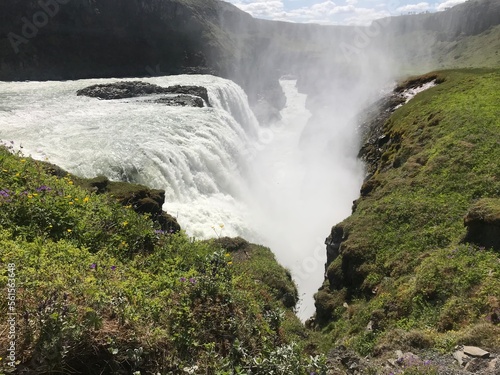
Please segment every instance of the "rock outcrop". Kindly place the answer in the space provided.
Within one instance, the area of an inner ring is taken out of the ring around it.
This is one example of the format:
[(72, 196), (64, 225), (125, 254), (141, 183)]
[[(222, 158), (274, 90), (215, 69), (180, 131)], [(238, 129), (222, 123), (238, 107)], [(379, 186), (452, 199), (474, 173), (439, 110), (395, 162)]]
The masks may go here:
[(130, 98), (140, 96), (165, 93), (165, 89), (157, 85), (147, 83), (138, 81), (127, 81), (123, 82), (119, 82), (108, 84), (103, 84), (93, 85), (77, 91), (77, 96), (85, 96), (107, 100)]
[(172, 97), (165, 97), (154, 100), (153, 102), (158, 104), (162, 104), (170, 106), (185, 106), (198, 107), (200, 108), (205, 106), (204, 103), (205, 103), (200, 97), (196, 97), (188, 95), (179, 95)]
[(337, 259), (340, 254), (340, 247), (342, 243), (346, 238), (344, 235), (344, 231), (343, 227), (339, 224), (334, 226), (331, 231), (330, 235), (326, 238), (325, 242), (327, 251), (327, 259), (326, 264), (330, 264)]
[(108, 84), (103, 84), (93, 85), (77, 91), (77, 96), (85, 96), (107, 100), (119, 99), (137, 97), (158, 94), (170, 94), (175, 96), (164, 97), (153, 101), (156, 103), (178, 106), (186, 106), (203, 107), (205, 102), (210, 107), (210, 103), (206, 87), (194, 86), (181, 86), (179, 85), (167, 87), (162, 87), (157, 85), (139, 81), (125, 81)]
[(391, 147), (397, 150), (401, 141), (400, 134), (389, 134), (384, 131), (384, 126), (387, 121), (395, 110), (405, 104), (409, 100), (406, 92), (418, 89), (431, 82), (438, 84), (443, 82), (443, 79), (436, 74), (429, 74), (407, 80), (396, 87), (391, 94), (382, 98), (368, 108), (363, 117), (360, 129), (363, 144), (357, 156), (365, 163), (366, 176), (360, 192), (362, 197), (367, 196), (373, 189), (377, 187), (377, 180), (371, 178), (377, 170), (397, 166), (398, 161), (395, 160), (396, 165), (388, 165), (383, 163), (382, 159), (382, 155)]
[(165, 89), (165, 93), (170, 94), (180, 94), (187, 95), (196, 96), (201, 98), (210, 105), (207, 89), (203, 87), (197, 86), (185, 86), (175, 85), (177, 86), (173, 86), (167, 87)]
[(109, 181), (105, 176), (100, 176), (89, 180), (81, 179), (78, 181), (81, 185), (99, 194), (108, 193), (118, 200), (123, 206), (129, 206), (138, 213), (143, 214), (150, 214), (153, 220), (160, 224), (161, 230), (166, 232), (173, 233), (180, 231), (180, 226), (175, 218), (161, 209), (165, 201), (165, 190), (151, 189), (142, 185), (123, 182), (117, 182)]
[(464, 224), (467, 228), (467, 232), (464, 239), (464, 242), (470, 242), (486, 248), (492, 248), (500, 252), (500, 199), (488, 198), (483, 198), (475, 203), (464, 218)]
[[(152, 219), (158, 223), (162, 231), (170, 233), (179, 232), (181, 228), (175, 217), (162, 210), (162, 207), (165, 202), (165, 190), (151, 189), (142, 185), (123, 182), (116, 182), (110, 181), (106, 176), (101, 176), (91, 179), (86, 179), (72, 176), (72, 180), (78, 185), (96, 194), (110, 194), (120, 202), (123, 206), (129, 206), (137, 212), (143, 214), (150, 214)], [(45, 162), (41, 162), (46, 172), (59, 178), (71, 175), (56, 165)]]

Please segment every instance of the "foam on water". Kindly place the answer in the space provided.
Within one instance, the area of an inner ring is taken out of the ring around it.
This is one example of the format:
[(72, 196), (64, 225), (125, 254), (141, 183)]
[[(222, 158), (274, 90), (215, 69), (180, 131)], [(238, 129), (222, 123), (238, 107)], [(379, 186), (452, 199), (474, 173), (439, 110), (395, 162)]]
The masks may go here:
[(178, 85), (199, 85), (207, 88), (212, 108), (173, 107), (146, 102), (144, 97), (109, 101), (76, 96), (76, 91), (89, 85), (116, 82), (125, 79), (99, 79), (57, 82), (0, 82), (0, 139), (22, 143), (25, 152), (40, 160), (46, 158), (70, 172), (86, 177), (104, 175), (114, 180), (130, 181), (166, 190), (166, 210), (177, 216), (180, 223), (192, 236), (201, 237), (214, 236), (212, 226), (224, 224), (224, 235), (244, 235), (249, 231), (240, 212), (245, 212), (240, 203), (241, 188), (244, 183), (240, 170), (244, 161), (243, 152), (255, 138), (259, 125), (249, 107), (245, 93), (234, 82), (211, 76), (190, 76), (149, 77), (139, 80), (164, 86)]

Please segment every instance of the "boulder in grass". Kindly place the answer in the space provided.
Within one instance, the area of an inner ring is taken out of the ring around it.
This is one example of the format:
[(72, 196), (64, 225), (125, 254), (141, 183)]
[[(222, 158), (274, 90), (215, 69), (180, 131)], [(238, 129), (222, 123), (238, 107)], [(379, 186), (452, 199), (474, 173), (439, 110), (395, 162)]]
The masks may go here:
[(490, 354), (490, 353), (478, 347), (472, 346), (464, 346), (463, 348), (463, 352), (467, 355), (471, 356), (472, 357), (485, 358), (489, 358)]

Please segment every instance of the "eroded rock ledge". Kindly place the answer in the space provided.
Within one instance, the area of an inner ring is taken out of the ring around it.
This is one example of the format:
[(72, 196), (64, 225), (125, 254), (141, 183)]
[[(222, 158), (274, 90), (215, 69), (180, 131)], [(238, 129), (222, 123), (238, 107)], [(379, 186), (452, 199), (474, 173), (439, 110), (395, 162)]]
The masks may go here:
[[(137, 213), (144, 214), (150, 214), (153, 221), (155, 221), (159, 224), (162, 231), (173, 233), (180, 231), (181, 228), (175, 217), (162, 210), (162, 207), (165, 202), (165, 190), (151, 189), (142, 185), (125, 182), (116, 182), (110, 181), (106, 176), (101, 176), (91, 179), (86, 179), (72, 176), (73, 181), (82, 187), (97, 194), (102, 194), (106, 193), (111, 195), (121, 204), (125, 206), (131, 206)], [(44, 163), (44, 169), (50, 174), (62, 178), (68, 175), (66, 171), (56, 165), (49, 163)]]
[(436, 74), (429, 74), (405, 81), (396, 87), (391, 94), (381, 99), (372, 105), (365, 113), (360, 129), (363, 144), (357, 156), (365, 163), (366, 172), (365, 183), (361, 189), (361, 197), (366, 195), (373, 189), (372, 182), (368, 181), (381, 166), (381, 159), (384, 152), (391, 146), (400, 142), (400, 138), (396, 135), (387, 134), (384, 130), (384, 126), (386, 122), (395, 110), (409, 101), (413, 96), (409, 97), (407, 93), (417, 91), (421, 88), (432, 82), (439, 84), (445, 80)]

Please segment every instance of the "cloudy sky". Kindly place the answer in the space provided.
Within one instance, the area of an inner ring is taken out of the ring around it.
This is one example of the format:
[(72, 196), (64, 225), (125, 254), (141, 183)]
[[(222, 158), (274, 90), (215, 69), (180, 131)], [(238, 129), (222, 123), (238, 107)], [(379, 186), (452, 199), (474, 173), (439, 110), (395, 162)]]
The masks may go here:
[(398, 15), (413, 12), (440, 11), (463, 2), (467, 0), (431, 0), (427, 1), (411, 0), (225, 0), (237, 6), (241, 9), (258, 18), (296, 22), (308, 22), (324, 24), (368, 24), (375, 19), (391, 15)]

